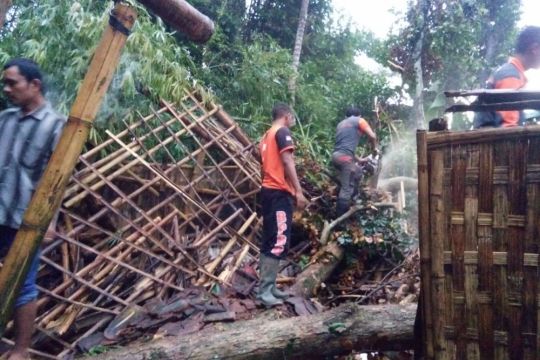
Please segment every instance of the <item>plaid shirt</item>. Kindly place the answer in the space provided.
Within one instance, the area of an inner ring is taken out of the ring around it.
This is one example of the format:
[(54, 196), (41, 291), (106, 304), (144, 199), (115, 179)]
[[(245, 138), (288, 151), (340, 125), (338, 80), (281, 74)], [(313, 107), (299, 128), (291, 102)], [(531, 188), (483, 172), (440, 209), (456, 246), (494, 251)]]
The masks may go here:
[(58, 141), (66, 120), (63, 116), (56, 113), (47, 101), (45, 104), (27, 115), (23, 115), (19, 108), (10, 108), (0, 113), (0, 224), (18, 229), (22, 221), (23, 215), (28, 205), (53, 151)]

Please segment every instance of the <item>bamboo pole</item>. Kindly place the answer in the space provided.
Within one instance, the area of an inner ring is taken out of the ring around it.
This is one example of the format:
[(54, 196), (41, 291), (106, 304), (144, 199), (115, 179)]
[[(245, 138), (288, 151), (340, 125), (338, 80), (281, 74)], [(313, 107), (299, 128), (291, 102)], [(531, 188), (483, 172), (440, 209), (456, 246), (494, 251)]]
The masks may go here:
[[(119, 61), (121, 52), (127, 40), (127, 34), (114, 28), (108, 24), (97, 48), (74, 103), (63, 133), (24, 216), (21, 226), (5, 260), (4, 266), (0, 272), (0, 335), (3, 333), (6, 324), (11, 314), (13, 303), (26, 276), (31, 261), (35, 255), (50, 222), (62, 200), (64, 191), (86, 140), (91, 126), (110, 83), (115, 69)], [(121, 3), (117, 3), (111, 13), (127, 30), (131, 29), (136, 19), (136, 12), (133, 7)]]
[(422, 322), (421, 326), (422, 334), (416, 334), (421, 336), (421, 341), (426, 359), (433, 359), (434, 355), (433, 344), (433, 334), (432, 330), (433, 324), (431, 306), (431, 268), (430, 245), (430, 220), (429, 197), (429, 171), (427, 141), (427, 136), (426, 131), (417, 131), (417, 138), (418, 174), (418, 209), (421, 269), (421, 303), (418, 314)]

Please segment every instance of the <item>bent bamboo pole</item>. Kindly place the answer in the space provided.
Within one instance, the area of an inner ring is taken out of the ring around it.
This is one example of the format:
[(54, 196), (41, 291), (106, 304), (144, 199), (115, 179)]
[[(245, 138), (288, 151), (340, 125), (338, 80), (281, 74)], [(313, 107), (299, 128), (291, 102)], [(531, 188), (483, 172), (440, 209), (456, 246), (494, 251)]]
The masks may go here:
[[(118, 31), (109, 24), (104, 32), (76, 98), (62, 135), (31, 201), (24, 215), (22, 224), (0, 272), (0, 335), (2, 334), (11, 312), (13, 303), (24, 280), (30, 264), (42, 240), (44, 234), (53, 215), (59, 207), (68, 181), (86, 140), (91, 126), (110, 83), (115, 69), (119, 61), (121, 52), (127, 40), (127, 31)], [(111, 14), (128, 30), (133, 27), (136, 17), (136, 12), (132, 7), (120, 3), (115, 5)]]

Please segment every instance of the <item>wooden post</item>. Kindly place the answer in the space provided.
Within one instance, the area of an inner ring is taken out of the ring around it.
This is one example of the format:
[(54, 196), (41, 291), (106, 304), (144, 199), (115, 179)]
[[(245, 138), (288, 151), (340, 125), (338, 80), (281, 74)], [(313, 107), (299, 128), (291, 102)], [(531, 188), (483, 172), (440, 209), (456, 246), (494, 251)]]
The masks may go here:
[(0, 275), (0, 335), (2, 334), (11, 312), (13, 303), (24, 280), (31, 261), (36, 253), (53, 215), (60, 205), (68, 181), (86, 140), (94, 119), (109, 85), (120, 58), (121, 51), (126, 42), (130, 30), (134, 24), (136, 17), (136, 13), (133, 7), (118, 2), (111, 13), (112, 19), (107, 26), (95, 53), (72, 108), (66, 125), (59, 141), (33, 197), (25, 213), (21, 226), (6, 258)]
[(420, 326), (421, 334), (416, 334), (417, 338), (420, 335), (420, 339), (416, 338), (423, 344), (424, 355), (426, 359), (433, 359), (432, 333), (431, 290), (430, 284), (431, 280), (430, 238), (430, 228), (429, 189), (429, 183), (427, 137), (426, 131), (421, 130), (417, 132), (418, 179), (418, 207), (419, 229), (420, 248), (421, 270), (421, 297), (418, 315), (421, 320)]

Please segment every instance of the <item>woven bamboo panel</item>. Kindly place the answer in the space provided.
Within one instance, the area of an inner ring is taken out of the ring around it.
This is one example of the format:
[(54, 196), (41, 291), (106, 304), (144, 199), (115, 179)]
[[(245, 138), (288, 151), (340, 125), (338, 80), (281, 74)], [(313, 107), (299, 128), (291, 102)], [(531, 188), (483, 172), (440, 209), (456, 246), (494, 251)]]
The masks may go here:
[(540, 348), (540, 340), (538, 308), (540, 303), (539, 291), (540, 199), (540, 127), (509, 129), (495, 129), (467, 132), (418, 133), (420, 243), (422, 264), (422, 319), (425, 356), (429, 359), (537, 359)]

